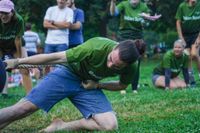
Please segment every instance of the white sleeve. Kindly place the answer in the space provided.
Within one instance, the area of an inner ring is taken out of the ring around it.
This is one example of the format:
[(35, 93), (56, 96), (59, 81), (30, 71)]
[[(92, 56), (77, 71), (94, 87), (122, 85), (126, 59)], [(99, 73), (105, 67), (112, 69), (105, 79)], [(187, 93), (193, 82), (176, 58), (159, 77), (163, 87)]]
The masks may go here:
[(70, 9), (67, 11), (66, 20), (68, 22), (73, 23), (73, 14), (74, 14), (72, 9)]
[(49, 7), (46, 12), (44, 19), (45, 20), (51, 20), (52, 9), (53, 8)]

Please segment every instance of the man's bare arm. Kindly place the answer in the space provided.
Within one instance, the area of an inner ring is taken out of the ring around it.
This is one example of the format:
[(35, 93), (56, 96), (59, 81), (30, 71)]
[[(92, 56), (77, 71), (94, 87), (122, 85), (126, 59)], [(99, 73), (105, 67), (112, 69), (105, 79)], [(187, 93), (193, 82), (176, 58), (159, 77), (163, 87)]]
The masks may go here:
[(70, 22), (66, 22), (62, 21), (64, 22), (59, 22), (53, 21), (52, 24), (58, 28), (61, 29), (70, 28), (71, 24)]
[(182, 33), (181, 22), (182, 21), (178, 20), (176, 22), (176, 27), (178, 35), (180, 39), (184, 40), (183, 34)]
[(116, 0), (111, 0), (110, 9), (110, 14), (113, 16), (115, 14), (116, 4)]
[(80, 21), (76, 21), (78, 22), (71, 24), (70, 29), (73, 30), (77, 30), (81, 28), (82, 24)]
[(21, 39), (23, 38), (19, 37), (16, 37), (15, 39), (16, 53), (17, 58), (21, 58), (22, 54), (21, 50), (22, 46), (22, 40)]
[(112, 82), (99, 83), (97, 84), (97, 88), (99, 88), (112, 91), (118, 91), (123, 90), (127, 88), (127, 85), (120, 83), (120, 81), (110, 81)]
[(44, 20), (43, 25), (44, 28), (51, 29), (59, 29), (54, 25), (52, 23), (53, 21)]
[(33, 56), (24, 58), (20, 58), (18, 61), (19, 64), (30, 64), (34, 65), (43, 64), (54, 64), (61, 63), (65, 63), (67, 62), (66, 53), (67, 52), (64, 51), (55, 53), (47, 54), (40, 54)]

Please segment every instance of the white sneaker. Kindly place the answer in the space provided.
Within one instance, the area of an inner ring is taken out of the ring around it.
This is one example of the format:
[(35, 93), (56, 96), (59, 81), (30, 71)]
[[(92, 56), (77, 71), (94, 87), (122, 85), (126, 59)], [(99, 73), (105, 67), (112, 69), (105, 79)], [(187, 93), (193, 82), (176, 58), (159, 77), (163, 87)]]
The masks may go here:
[(126, 94), (126, 91), (125, 90), (121, 90), (120, 93), (122, 94)]
[(137, 94), (139, 92), (136, 90), (131, 91), (135, 94)]

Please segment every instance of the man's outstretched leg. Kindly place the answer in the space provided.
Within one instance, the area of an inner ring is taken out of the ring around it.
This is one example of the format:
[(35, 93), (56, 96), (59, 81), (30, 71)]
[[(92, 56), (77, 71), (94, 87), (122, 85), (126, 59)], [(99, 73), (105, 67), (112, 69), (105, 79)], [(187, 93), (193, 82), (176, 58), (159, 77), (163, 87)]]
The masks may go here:
[(12, 106), (1, 109), (0, 110), (0, 129), (2, 129), (8, 125), (12, 122), (19, 119), (23, 118), (29, 115), (38, 110), (38, 108), (33, 104), (31, 102), (24, 99), (20, 101), (19, 102)]
[(83, 118), (83, 119), (78, 120), (70, 122), (64, 122), (63, 120), (59, 119), (54, 120), (48, 127), (42, 130), (44, 132), (49, 132), (62, 131), (60, 130), (67, 131), (71, 131), (88, 130), (103, 130), (105, 131), (114, 130), (118, 128), (117, 120), (116, 117), (113, 112), (108, 112), (106, 113), (102, 113), (94, 115), (92, 118), (88, 119)]

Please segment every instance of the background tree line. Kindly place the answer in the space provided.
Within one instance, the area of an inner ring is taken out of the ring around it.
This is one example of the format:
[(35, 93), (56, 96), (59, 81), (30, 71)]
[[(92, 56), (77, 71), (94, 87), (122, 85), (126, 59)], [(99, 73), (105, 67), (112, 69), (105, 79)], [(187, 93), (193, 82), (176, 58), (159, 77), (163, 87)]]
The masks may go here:
[[(109, 35), (114, 32), (116, 32), (118, 24), (118, 18), (109, 16), (109, 8), (110, 0), (76, 0), (76, 6), (84, 10), (85, 12), (84, 34), (85, 40), (95, 36), (105, 36)], [(152, 44), (164, 41), (169, 45), (173, 42), (173, 40), (177, 37), (175, 27), (175, 15), (178, 5), (184, 0), (169, 1), (171, 0), (145, 0), (148, 4), (148, 5), (152, 10), (153, 11), (158, 14), (162, 14), (162, 15), (161, 19), (155, 22), (150, 22), (150, 26), (148, 26), (145, 30), (145, 39), (148, 43)], [(33, 23), (34, 25), (34, 30), (35, 30), (41, 33), (46, 33), (46, 29), (43, 28), (43, 19), (47, 8), (53, 5), (56, 5), (56, 0), (18, 0), (13, 2), (16, 4), (16, 9), (23, 17), (26, 22), (28, 21)], [(123, 0), (117, 0), (117, 2), (121, 2)]]

